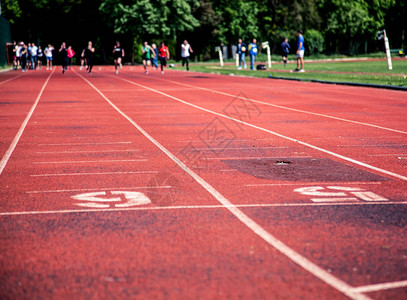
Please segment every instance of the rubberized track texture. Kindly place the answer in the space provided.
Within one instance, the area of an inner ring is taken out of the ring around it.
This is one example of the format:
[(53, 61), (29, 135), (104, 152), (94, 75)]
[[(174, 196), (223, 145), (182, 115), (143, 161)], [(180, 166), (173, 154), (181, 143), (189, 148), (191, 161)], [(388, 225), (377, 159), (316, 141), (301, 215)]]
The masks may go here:
[(60, 69), (51, 71), (7, 72), (0, 74), (0, 288), (0, 299), (407, 299), (407, 122), (407, 93), (401, 91), (226, 76), (167, 70), (164, 74), (153, 70), (146, 76), (141, 67), (124, 67), (117, 76), (112, 67), (95, 67), (92, 74), (74, 69), (61, 75)]

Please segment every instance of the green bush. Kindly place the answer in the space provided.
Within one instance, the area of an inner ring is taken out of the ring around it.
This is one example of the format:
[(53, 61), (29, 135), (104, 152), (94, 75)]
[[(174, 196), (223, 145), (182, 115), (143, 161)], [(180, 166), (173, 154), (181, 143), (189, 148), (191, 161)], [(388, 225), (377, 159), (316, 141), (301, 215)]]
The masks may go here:
[(324, 37), (321, 32), (318, 31), (313, 29), (309, 29), (311, 30), (307, 30), (304, 34), (304, 39), (305, 39), (304, 43), (306, 48), (306, 53), (311, 54), (317, 54), (321, 53), (324, 49)]

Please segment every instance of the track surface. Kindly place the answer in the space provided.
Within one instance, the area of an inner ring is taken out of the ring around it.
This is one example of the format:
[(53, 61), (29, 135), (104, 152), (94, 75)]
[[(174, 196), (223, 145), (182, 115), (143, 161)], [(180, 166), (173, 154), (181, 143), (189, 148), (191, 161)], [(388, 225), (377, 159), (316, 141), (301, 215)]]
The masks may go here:
[(110, 67), (96, 68), (92, 75), (76, 70), (62, 75), (60, 71), (10, 72), (0, 74), (0, 151), (2, 159), (0, 167), (0, 299), (319, 299), (407, 299), (407, 122), (407, 93), (396, 91), (234, 77), (171, 71), (144, 75), (141, 68), (124, 68), (117, 76)]

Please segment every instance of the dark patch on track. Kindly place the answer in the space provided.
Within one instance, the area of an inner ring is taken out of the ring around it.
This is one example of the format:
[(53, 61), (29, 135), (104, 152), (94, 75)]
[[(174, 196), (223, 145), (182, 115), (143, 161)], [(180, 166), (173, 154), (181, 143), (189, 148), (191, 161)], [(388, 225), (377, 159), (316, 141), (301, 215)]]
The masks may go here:
[(196, 75), (198, 76), (190, 76), (187, 78), (194, 78), (205, 79), (209, 79), (212, 77), (208, 76)]
[[(276, 223), (283, 225), (293, 223), (297, 225), (306, 224), (313, 226), (313, 223), (317, 221), (324, 224), (336, 224), (336, 226), (350, 226), (359, 225), (364, 228), (375, 229), (384, 229), (389, 227), (395, 227), (400, 229), (407, 228), (407, 205), (388, 204), (386, 205), (367, 205), (353, 206), (355, 205), (345, 206), (341, 205), (321, 206), (289, 208), (283, 207), (275, 208), (248, 208), (244, 211), (254, 211), (249, 215), (253, 215), (257, 218), (264, 219), (265, 214), (272, 225)], [(267, 210), (272, 210), (273, 212), (268, 213)], [(268, 218), (271, 214), (273, 218)], [(407, 251), (407, 249), (401, 251)]]
[(2, 101), (4, 102), (0, 102), (0, 105), (17, 105), (15, 104), (19, 105), (24, 104), (28, 104), (25, 102), (12, 102)]
[(274, 180), (287, 181), (320, 182), (338, 182), (361, 181), (386, 181), (390, 179), (362, 170), (325, 158), (318, 159), (306, 158), (278, 158), (276, 159), (252, 159), (230, 160), (222, 160), (226, 165), (243, 173), (253, 176), (257, 178)]
[(48, 101), (46, 102), (47, 104), (51, 103), (55, 103), (53, 104), (58, 103), (68, 104), (71, 103), (81, 103), (84, 101), (70, 101), (66, 100), (68, 101)]

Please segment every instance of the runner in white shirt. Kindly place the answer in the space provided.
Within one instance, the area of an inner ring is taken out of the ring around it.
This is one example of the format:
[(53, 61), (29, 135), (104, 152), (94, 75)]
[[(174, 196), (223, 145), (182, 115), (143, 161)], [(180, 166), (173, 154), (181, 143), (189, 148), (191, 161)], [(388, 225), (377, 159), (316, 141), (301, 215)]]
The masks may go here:
[(186, 68), (188, 72), (189, 70), (189, 61), (190, 53), (193, 53), (193, 51), (190, 45), (187, 40), (184, 40), (184, 42), (181, 46), (182, 65), (183, 67), (186, 63)]
[(35, 69), (37, 68), (38, 62), (37, 58), (38, 52), (38, 47), (34, 44), (36, 43), (32, 43), (31, 52), (31, 59), (32, 69), (36, 70)]
[(52, 64), (53, 56), (52, 52), (54, 49), (54, 47), (52, 45), (48, 44), (48, 46), (44, 49), (44, 53), (46, 57), (47, 61), (47, 70), (52, 70)]

